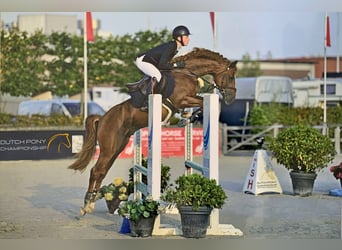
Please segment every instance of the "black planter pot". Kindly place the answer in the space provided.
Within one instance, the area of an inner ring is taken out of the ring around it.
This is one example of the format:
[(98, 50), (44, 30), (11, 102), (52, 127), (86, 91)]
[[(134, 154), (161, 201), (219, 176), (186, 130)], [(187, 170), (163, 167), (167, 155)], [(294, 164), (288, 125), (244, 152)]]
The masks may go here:
[(292, 181), (293, 191), (294, 195), (305, 196), (311, 196), (312, 194), (313, 187), (317, 174), (312, 172), (313, 173), (308, 173), (301, 171), (292, 171), (291, 170), (290, 175)]
[(120, 204), (121, 200), (118, 198), (114, 198), (114, 199), (110, 201), (106, 200), (105, 200), (107, 205), (108, 211), (111, 215), (112, 214), (116, 211), (114, 210), (117, 210)]
[(156, 217), (156, 215), (152, 216), (154, 217), (145, 218), (141, 218), (141, 219), (137, 221), (133, 221), (129, 220), (129, 222), (131, 234), (132, 237), (147, 237), (152, 236), (152, 234)]
[(178, 208), (181, 218), (181, 224), (182, 228), (183, 236), (187, 238), (202, 238), (206, 237), (207, 228), (209, 223), (209, 219), (211, 212), (212, 209), (208, 207), (199, 207), (198, 211), (194, 211), (192, 206), (180, 206)]

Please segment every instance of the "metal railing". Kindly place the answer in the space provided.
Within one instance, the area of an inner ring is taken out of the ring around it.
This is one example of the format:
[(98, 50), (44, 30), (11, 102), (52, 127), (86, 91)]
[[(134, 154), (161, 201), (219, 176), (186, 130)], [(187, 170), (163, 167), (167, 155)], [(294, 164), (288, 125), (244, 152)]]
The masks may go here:
[[(270, 126), (228, 126), (225, 124), (221, 124), (220, 128), (221, 130), (221, 144), (222, 154), (226, 155), (236, 150), (240, 150), (253, 149), (257, 148), (257, 144), (256, 139), (262, 136), (266, 138), (265, 145), (267, 146), (268, 142), (267, 138), (276, 137), (280, 129), (291, 127), (277, 124)], [(327, 125), (327, 134), (334, 144), (337, 154), (341, 154), (341, 142), (342, 144), (341, 135), (341, 123), (336, 125)], [(323, 126), (313, 126), (321, 131), (323, 130)]]

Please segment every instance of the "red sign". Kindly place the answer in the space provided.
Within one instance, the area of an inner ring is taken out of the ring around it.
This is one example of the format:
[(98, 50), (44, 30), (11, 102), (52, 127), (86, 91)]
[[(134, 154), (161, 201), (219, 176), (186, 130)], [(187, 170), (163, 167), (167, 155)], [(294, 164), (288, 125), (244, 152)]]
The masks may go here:
[[(162, 157), (183, 156), (185, 155), (185, 128), (162, 128), (162, 147), (161, 151)], [(201, 156), (203, 153), (203, 132), (202, 128), (193, 128), (192, 134), (193, 152), (193, 156)], [(118, 157), (120, 158), (134, 158), (133, 145), (133, 135), (129, 141), (125, 148)], [(142, 153), (145, 158), (148, 154), (148, 129), (142, 129), (141, 137), (142, 149)]]

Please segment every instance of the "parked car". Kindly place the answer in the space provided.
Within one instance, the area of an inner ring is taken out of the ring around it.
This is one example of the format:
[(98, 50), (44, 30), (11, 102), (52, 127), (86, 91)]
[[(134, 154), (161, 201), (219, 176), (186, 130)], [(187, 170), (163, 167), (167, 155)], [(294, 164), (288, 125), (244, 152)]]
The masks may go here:
[[(24, 101), (19, 104), (18, 111), (18, 115), (26, 115), (31, 116), (35, 114), (48, 116), (53, 115), (64, 115), (70, 117), (80, 115), (81, 111), (81, 106), (80, 101), (76, 100), (62, 99), (52, 99), (50, 100), (30, 100)], [(105, 112), (103, 108), (95, 102), (89, 101), (87, 107), (87, 111), (88, 115), (97, 114), (102, 116)]]

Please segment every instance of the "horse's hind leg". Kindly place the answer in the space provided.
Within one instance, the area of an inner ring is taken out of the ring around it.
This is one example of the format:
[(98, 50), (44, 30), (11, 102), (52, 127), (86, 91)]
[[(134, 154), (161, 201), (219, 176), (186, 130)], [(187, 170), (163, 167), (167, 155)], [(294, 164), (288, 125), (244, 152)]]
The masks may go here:
[(84, 199), (84, 206), (81, 210), (81, 214), (84, 215), (88, 213), (93, 211), (95, 206), (95, 202), (99, 196), (99, 191), (103, 180), (107, 174), (109, 170), (118, 156), (128, 143), (130, 136), (123, 136), (119, 134), (116, 135), (116, 147), (109, 149), (102, 146), (103, 150), (101, 150), (101, 143), (100, 146), (100, 153), (99, 158), (94, 167), (91, 169), (88, 189)]
[(106, 175), (112, 164), (114, 160), (109, 157), (104, 157), (100, 152), (100, 156), (96, 163), (92, 168), (90, 172), (89, 184), (87, 192), (85, 195), (84, 200), (84, 206), (80, 211), (82, 216), (84, 214), (93, 212), (93, 211), (95, 207), (95, 202), (96, 200), (101, 198), (99, 192), (101, 184), (103, 179)]

